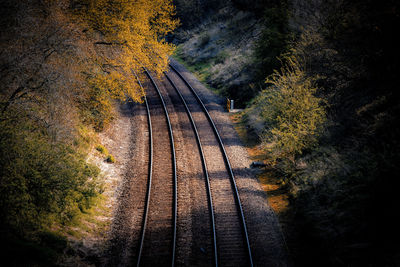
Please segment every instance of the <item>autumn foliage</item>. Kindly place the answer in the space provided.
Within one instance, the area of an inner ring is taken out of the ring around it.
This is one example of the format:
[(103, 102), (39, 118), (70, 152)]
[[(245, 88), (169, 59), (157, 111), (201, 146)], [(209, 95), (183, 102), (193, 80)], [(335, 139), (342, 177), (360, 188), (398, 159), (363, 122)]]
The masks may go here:
[[(168, 65), (168, 56), (173, 52), (173, 46), (164, 40), (165, 36), (177, 27), (178, 21), (173, 19), (174, 9), (171, 1), (162, 0), (152, 1), (105, 1), (83, 0), (74, 12), (75, 18), (81, 23), (89, 28), (88, 35), (94, 37), (94, 44), (100, 59), (96, 62), (93, 71), (87, 76), (91, 90), (83, 105), (90, 103), (89, 107), (89, 112), (93, 111), (95, 115), (86, 117), (93, 122), (96, 128), (100, 130), (112, 119), (109, 98), (122, 99), (130, 98), (137, 102), (141, 102), (144, 94), (136, 79), (142, 72), (144, 67), (158, 74), (167, 69)], [(101, 114), (102, 118), (100, 121), (96, 114)], [(90, 111), (90, 106), (94, 107)]]
[(174, 17), (174, 8), (170, 0), (109, 1), (103, 0), (64, 0), (22, 1), (4, 0), (1, 5), (0, 28), (0, 184), (0, 236), (4, 232), (13, 233), (24, 238), (38, 238), (35, 233), (48, 228), (55, 223), (67, 224), (92, 204), (91, 200), (101, 193), (101, 186), (98, 180), (98, 169), (86, 161), (88, 149), (94, 149), (91, 140), (95, 134), (92, 129), (99, 131), (105, 129), (115, 115), (115, 106), (118, 101), (132, 100), (140, 103), (145, 93), (137, 84), (137, 76), (141, 77), (143, 67), (160, 74), (168, 67), (168, 57), (174, 48), (163, 39), (177, 26), (178, 22)]

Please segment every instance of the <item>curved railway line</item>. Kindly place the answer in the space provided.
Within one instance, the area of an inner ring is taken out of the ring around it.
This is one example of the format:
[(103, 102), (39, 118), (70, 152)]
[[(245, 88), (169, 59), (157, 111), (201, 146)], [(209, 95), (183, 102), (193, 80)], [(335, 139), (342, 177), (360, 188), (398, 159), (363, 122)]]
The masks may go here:
[[(157, 85), (147, 70), (144, 70), (150, 80), (154, 90), (149, 90), (145, 101), (148, 119), (150, 147), (149, 174), (143, 218), (141, 234), (137, 254), (137, 266), (163, 266), (168, 261), (174, 267), (175, 259), (176, 237), (177, 205), (177, 189), (176, 160), (173, 135), (171, 124), (164, 100), (159, 90)], [(163, 135), (166, 127), (168, 130), (168, 136)]]
[[(242, 206), (232, 169), (219, 133), (206, 107), (196, 92), (183, 76), (171, 65), (172, 73), (164, 73), (166, 78), (174, 89), (184, 107), (194, 133), (201, 161), (207, 195), (211, 234), (208, 238), (212, 244), (212, 265), (217, 266), (253, 266), (253, 259)], [(147, 90), (147, 98), (145, 98), (149, 131), (149, 166), (147, 191), (140, 239), (136, 257), (136, 266), (163, 266), (170, 265), (174, 266), (176, 258), (177, 236), (178, 207), (177, 202), (177, 170), (173, 131), (167, 109), (162, 94), (150, 73), (145, 70), (150, 81), (149, 86), (155, 90)], [(214, 161), (220, 163), (221, 170), (216, 170)], [(164, 132), (168, 128), (168, 137)]]
[[(190, 93), (196, 100), (197, 104), (201, 106), (202, 112), (208, 120), (209, 125), (205, 125), (200, 122), (198, 124), (203, 126), (204, 128), (208, 127), (212, 128), (212, 131), (220, 149), (226, 168), (225, 172), (228, 172), (232, 188), (232, 192), (226, 188), (221, 188), (221, 175), (211, 175), (210, 179), (211, 191), (213, 191), (214, 205), (213, 209), (216, 211), (216, 230), (218, 255), (218, 262), (222, 265), (240, 265), (253, 266), (253, 260), (243, 210), (233, 172), (221, 138), (217, 129), (206, 107), (196, 92), (193, 88), (177, 69), (170, 65), (171, 68), (183, 82), (187, 88), (181, 87), (182, 90), (189, 89)], [(208, 135), (204, 134), (199, 137), (209, 142), (212, 137)], [(241, 225), (241, 229), (233, 229), (232, 225), (237, 225), (238, 220)], [(233, 194), (235, 203), (229, 203), (232, 199), (224, 196)], [(237, 213), (233, 215), (232, 211), (233, 205), (237, 209)], [(243, 246), (241, 246), (238, 234), (243, 238)], [(245, 251), (247, 261), (243, 259), (243, 248)], [(185, 95), (189, 98), (185, 102), (190, 99), (189, 93)], [(179, 91), (178, 87), (174, 86), (175, 90)], [(227, 208), (231, 212), (224, 212)], [(197, 105), (192, 101), (192, 106)], [(212, 155), (216, 158), (218, 154)], [(215, 159), (209, 159), (210, 162)]]
[(213, 253), (213, 260), (214, 266), (218, 266), (218, 256), (216, 236), (215, 219), (213, 205), (211, 190), (210, 182), (207, 167), (203, 150), (202, 146), (197, 127), (192, 116), (189, 108), (185, 100), (173, 81), (170, 78), (165, 71), (164, 74), (178, 95), (184, 106), (195, 135), (196, 143), (198, 147), (204, 175), (205, 177), (208, 205), (210, 216), (211, 231), (212, 235)]

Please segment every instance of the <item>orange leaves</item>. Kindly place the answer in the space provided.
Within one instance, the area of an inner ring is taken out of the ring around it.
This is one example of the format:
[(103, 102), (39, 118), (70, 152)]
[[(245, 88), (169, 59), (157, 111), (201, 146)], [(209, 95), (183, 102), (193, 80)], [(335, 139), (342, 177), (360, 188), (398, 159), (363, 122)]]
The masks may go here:
[[(133, 79), (131, 71), (140, 72), (143, 66), (154, 72), (161, 73), (168, 67), (168, 57), (173, 51), (173, 46), (167, 43), (163, 38), (177, 27), (178, 21), (173, 18), (174, 12), (174, 7), (171, 0), (156, 0), (152, 1), (146, 0), (131, 1), (117, 0), (113, 1), (101, 0), (85, 0), (88, 7), (83, 14), (84, 19), (88, 22), (93, 32), (97, 32), (110, 44), (109, 49), (113, 53), (106, 53), (105, 59), (108, 63), (112, 61), (112, 70), (121, 73), (122, 81), (129, 82)], [(124, 84), (125, 89), (124, 92), (134, 99), (139, 100), (142, 96), (140, 90), (132, 84)]]
[(90, 88), (83, 104), (84, 117), (94, 125), (99, 130), (106, 126), (112, 115), (110, 103), (112, 98), (123, 100), (129, 98), (137, 102), (141, 102), (145, 93), (137, 83), (136, 75), (141, 75), (144, 67), (160, 75), (168, 68), (168, 57), (173, 53), (173, 46), (164, 40), (165, 36), (177, 27), (178, 21), (173, 18), (174, 12), (174, 7), (171, 0), (138, 0), (134, 1), (118, 0), (79, 0), (82, 7), (76, 16), (84, 26), (89, 28), (88, 34), (94, 41), (99, 58), (93, 59), (93, 64), (92, 69), (86, 71)]

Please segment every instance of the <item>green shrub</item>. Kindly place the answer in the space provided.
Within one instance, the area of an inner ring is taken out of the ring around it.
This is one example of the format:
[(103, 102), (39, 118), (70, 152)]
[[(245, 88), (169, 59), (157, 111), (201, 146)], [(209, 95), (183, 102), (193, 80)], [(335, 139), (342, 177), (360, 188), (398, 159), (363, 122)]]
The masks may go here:
[(97, 147), (96, 145), (96, 150), (105, 155), (108, 155), (108, 150), (102, 145), (98, 145)]
[(282, 68), (280, 72), (275, 71), (266, 81), (270, 86), (262, 92), (256, 101), (261, 110), (261, 115), (265, 122), (266, 128), (262, 139), (266, 150), (268, 151), (272, 161), (281, 158), (287, 158), (293, 161), (295, 156), (302, 153), (302, 151), (312, 146), (316, 141), (326, 117), (324, 108), (321, 104), (322, 100), (315, 96), (317, 89), (313, 83), (313, 79), (307, 77), (301, 65), (295, 57), (289, 57), (285, 59), (286, 65)]
[(115, 163), (115, 159), (114, 156), (112, 156), (111, 154), (107, 156), (106, 161), (109, 163)]
[(21, 233), (33, 232), (56, 223), (67, 223), (83, 210), (91, 205), (91, 200), (99, 194), (100, 186), (97, 179), (99, 172), (98, 168), (87, 163), (83, 153), (77, 152), (75, 148), (63, 143), (55, 143), (40, 126), (30, 122), (14, 122), (9, 121), (0, 123), (0, 216), (2, 220), (0, 227), (5, 227)]

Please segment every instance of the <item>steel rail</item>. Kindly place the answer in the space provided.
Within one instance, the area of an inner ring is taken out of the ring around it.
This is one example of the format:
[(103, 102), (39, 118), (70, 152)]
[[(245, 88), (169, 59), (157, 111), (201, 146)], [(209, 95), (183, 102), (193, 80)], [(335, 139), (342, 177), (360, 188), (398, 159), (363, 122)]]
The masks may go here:
[(199, 149), (202, 166), (205, 177), (206, 183), (208, 201), (209, 205), (211, 225), (212, 231), (213, 249), (214, 259), (214, 267), (218, 267), (218, 261), (217, 242), (216, 235), (215, 220), (211, 190), (208, 172), (206, 163), (203, 150), (198, 131), (190, 110), (185, 100), (179, 90), (175, 84), (170, 78), (166, 72), (164, 73), (168, 80), (179, 96), (184, 106), (195, 134), (197, 144)]
[(176, 157), (174, 141), (173, 133), (168, 112), (166, 108), (166, 106), (165, 102), (157, 85), (152, 77), (146, 68), (145, 71), (155, 88), (162, 103), (164, 112), (167, 120), (169, 134), (170, 138), (170, 142), (173, 161), (173, 217), (173, 234), (172, 251), (172, 255), (171, 266), (175, 265), (176, 243), (177, 221), (177, 182), (176, 161)]
[[(171, 266), (175, 265), (176, 244), (177, 214), (177, 184), (176, 161), (176, 157), (174, 143), (173, 133), (168, 112), (166, 108), (165, 102), (156, 83), (145, 67), (144, 69), (146, 74), (155, 88), (162, 103), (164, 112), (167, 122), (169, 135), (170, 139), (170, 143), (172, 155), (173, 171), (173, 230), (171, 258)], [(141, 256), (143, 249), (143, 245), (144, 241), (146, 224), (142, 225), (142, 234), (140, 242), (139, 255), (138, 253), (137, 267), (141, 266), (140, 265)], [(149, 195), (147, 197), (146, 218), (144, 218), (144, 222), (148, 223), (147, 222), (148, 206), (150, 198), (150, 189), (148, 188)], [(147, 99), (146, 101), (146, 106), (148, 109)]]
[(229, 159), (225, 150), (222, 140), (218, 131), (207, 109), (202, 101), (196, 92), (184, 77), (180, 73), (175, 67), (169, 64), (171, 68), (182, 80), (190, 90), (193, 94), (202, 108), (212, 126), (214, 132), (217, 138), (226, 164), (234, 191), (235, 198), (240, 215), (241, 219), (242, 228), (244, 236), (248, 254), (250, 266), (253, 266), (253, 261), (251, 249), (248, 234), (247, 228), (246, 224), (243, 210), (238, 191), (236, 183), (234, 176)]
[[(153, 143), (152, 128), (150, 112), (146, 96), (144, 96), (144, 100), (146, 108), (148, 125), (149, 131), (149, 155), (148, 180), (146, 196), (145, 203), (145, 208), (143, 216), (140, 242), (139, 246), (137, 262), (136, 266), (139, 267), (140, 265), (141, 255), (143, 250), (143, 246), (144, 240), (147, 221), (148, 215), (149, 206), (151, 191), (152, 178), (153, 162)], [(144, 91), (143, 87), (138, 77), (136, 76), (138, 83), (143, 91)]]

